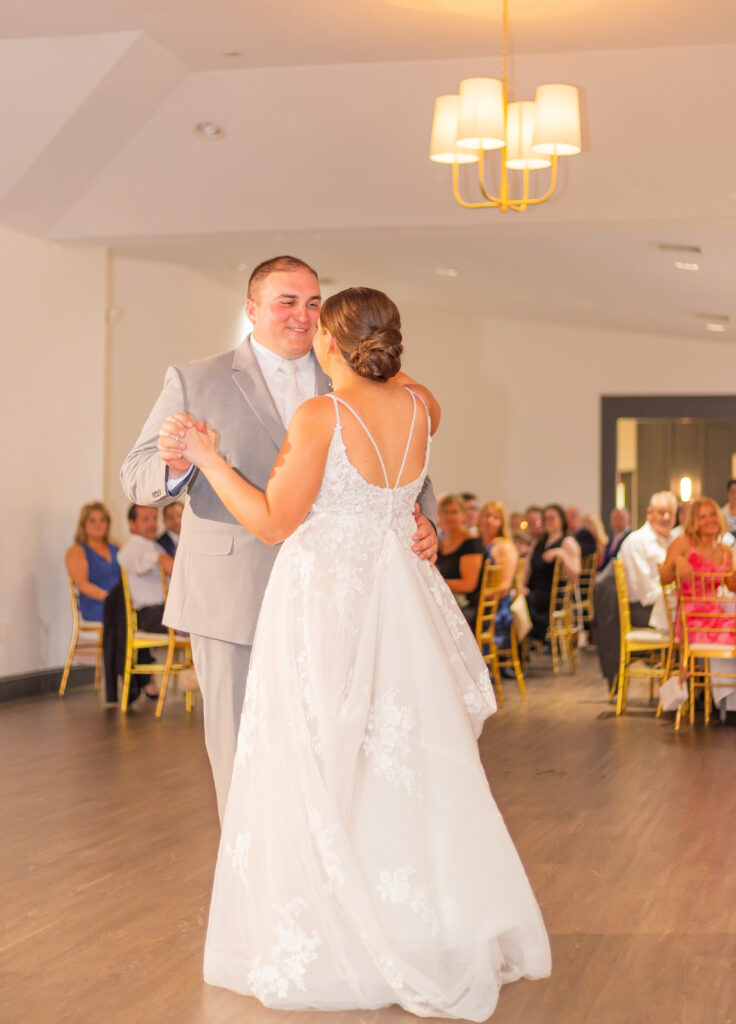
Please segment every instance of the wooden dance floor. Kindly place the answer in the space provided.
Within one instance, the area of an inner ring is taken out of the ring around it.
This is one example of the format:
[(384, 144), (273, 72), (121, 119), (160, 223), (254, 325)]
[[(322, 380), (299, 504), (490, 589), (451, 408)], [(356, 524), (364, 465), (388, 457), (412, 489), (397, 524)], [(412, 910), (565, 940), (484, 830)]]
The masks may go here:
[[(507, 704), (488, 722), (480, 745), (490, 783), (536, 892), (552, 939), (553, 975), (546, 981), (516, 983), (503, 988), (493, 1024), (725, 1024), (736, 1021), (736, 723), (687, 726), (676, 736), (670, 715), (659, 721), (634, 683), (627, 715), (616, 720), (598, 675), (595, 656), (585, 652), (578, 675), (555, 678), (539, 669), (528, 678), (529, 700), (522, 704), (512, 682), (506, 684)], [(4, 1024), (270, 1024), (324, 1021), (328, 1024), (407, 1024), (416, 1019), (394, 1007), (380, 1012), (286, 1013), (265, 1010), (255, 1001), (204, 985), (201, 975), (202, 952), (219, 828), (202, 735), (201, 707), (187, 717), (181, 696), (172, 694), (160, 723), (142, 696), (126, 719), (89, 689), (0, 705), (0, 1021)]]

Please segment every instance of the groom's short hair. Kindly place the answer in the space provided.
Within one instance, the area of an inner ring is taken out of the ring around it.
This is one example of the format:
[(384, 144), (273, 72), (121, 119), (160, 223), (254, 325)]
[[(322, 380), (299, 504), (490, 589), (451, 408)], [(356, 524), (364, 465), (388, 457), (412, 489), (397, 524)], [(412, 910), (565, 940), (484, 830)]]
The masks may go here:
[(295, 257), (283, 255), (262, 262), (254, 269), (249, 278), (247, 296), (250, 300), (255, 300), (260, 283), (271, 274), (275, 272), (294, 271), (301, 269), (305, 269), (314, 275), (318, 280), (318, 273), (305, 262)]

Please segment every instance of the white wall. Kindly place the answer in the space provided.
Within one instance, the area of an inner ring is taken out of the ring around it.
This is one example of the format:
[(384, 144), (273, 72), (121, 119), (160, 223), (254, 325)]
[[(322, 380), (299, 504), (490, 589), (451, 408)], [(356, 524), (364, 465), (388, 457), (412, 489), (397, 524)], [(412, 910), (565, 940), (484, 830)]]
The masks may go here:
[(600, 489), (600, 395), (647, 394), (727, 394), (736, 375), (736, 351), (730, 344), (705, 338), (681, 339), (487, 318), (475, 318), (402, 308), (407, 371), (434, 390), (443, 408), (443, 423), (433, 445), (431, 472), (436, 491), (476, 491), (481, 499), (503, 500), (509, 510), (535, 502), (559, 501), (597, 512)]
[(64, 551), (72, 542), (80, 504), (102, 495), (104, 396), (105, 294), (105, 251), (99, 248), (68, 248), (0, 229), (0, 274), (3, 296), (0, 306), (0, 336), (2, 343), (0, 398), (3, 418), (2, 477), (4, 484), (0, 540), (0, 676), (29, 672), (63, 664), (71, 623), (63, 564)]
[(227, 287), (194, 270), (181, 266), (130, 259), (114, 259), (111, 266), (111, 302), (115, 311), (108, 338), (107, 436), (105, 456), (105, 499), (112, 510), (116, 535), (122, 539), (127, 535), (126, 512), (129, 503), (120, 486), (119, 472), (122, 461), (132, 446), (161, 389), (166, 369), (169, 365), (200, 358), (235, 347), (243, 339), (244, 293)]

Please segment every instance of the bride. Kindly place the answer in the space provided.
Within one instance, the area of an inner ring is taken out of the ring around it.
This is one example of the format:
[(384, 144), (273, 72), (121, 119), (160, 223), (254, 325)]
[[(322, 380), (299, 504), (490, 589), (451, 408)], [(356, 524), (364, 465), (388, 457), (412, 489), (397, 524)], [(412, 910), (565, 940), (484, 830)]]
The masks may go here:
[(325, 301), (314, 341), (315, 356), (334, 384), (334, 394), (309, 400), (297, 409), (264, 494), (247, 483), (216, 453), (216, 432), (181, 415), (183, 456), (201, 469), (233, 515), (267, 544), (284, 542), (270, 578), (258, 623), (215, 877), (205, 954), (204, 979), (282, 1009), (372, 1009), (396, 1003), (417, 1015), (485, 1020), (495, 1008), (500, 985), (521, 977), (540, 978), (550, 973), (550, 944), (529, 882), (489, 790), (475, 742), (485, 718), (496, 709), (488, 672), (457, 604), (436, 569), (412, 555), (413, 507), (427, 472), (430, 439), (440, 411), (429, 391), (399, 374), (402, 347), (398, 308), (381, 291), (352, 287)]

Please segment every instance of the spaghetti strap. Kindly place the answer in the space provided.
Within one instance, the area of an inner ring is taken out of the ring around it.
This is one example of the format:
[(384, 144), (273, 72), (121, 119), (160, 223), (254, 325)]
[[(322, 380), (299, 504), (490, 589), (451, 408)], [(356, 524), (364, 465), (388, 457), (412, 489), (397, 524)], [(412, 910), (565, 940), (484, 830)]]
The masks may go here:
[(413, 407), (412, 418), (408, 436), (400, 468), (396, 480), (395, 487), (398, 487), (402, 476), (408, 455), (415, 425), (417, 409), (416, 395), (408, 389), (412, 397)]
[[(372, 435), (366, 425), (354, 409), (343, 399), (333, 394), (331, 397), (335, 403), (339, 403), (346, 407), (353, 415), (365, 432), (371, 442), (379, 460), (384, 477), (386, 487), (390, 489), (390, 485), (385, 465), (380, 451)], [(337, 423), (340, 424), (339, 412), (336, 409)]]

